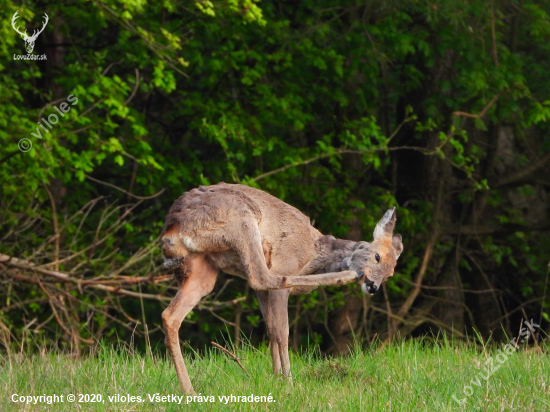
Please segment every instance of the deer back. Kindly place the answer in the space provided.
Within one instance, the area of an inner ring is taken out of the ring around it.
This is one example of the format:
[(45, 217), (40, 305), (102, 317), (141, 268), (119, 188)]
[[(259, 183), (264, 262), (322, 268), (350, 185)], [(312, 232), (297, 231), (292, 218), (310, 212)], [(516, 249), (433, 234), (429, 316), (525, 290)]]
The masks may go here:
[[(294, 207), (263, 191), (243, 185), (221, 183), (216, 185), (200, 187), (187, 192), (175, 201), (167, 216), (163, 232), (163, 238), (173, 238), (177, 235), (184, 253), (184, 248), (191, 251), (210, 252), (222, 252), (231, 248), (231, 244), (246, 242), (259, 242), (264, 254), (267, 265), (274, 274), (285, 275), (296, 274), (315, 254), (315, 240), (323, 235), (311, 225), (309, 218)], [(260, 239), (242, 238), (246, 234), (242, 230), (242, 224), (258, 225)]]

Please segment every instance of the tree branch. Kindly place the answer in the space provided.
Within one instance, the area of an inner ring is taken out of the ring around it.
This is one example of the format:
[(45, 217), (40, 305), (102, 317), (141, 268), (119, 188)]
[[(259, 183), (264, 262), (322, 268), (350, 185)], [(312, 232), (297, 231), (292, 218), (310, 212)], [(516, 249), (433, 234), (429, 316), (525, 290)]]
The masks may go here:
[(225, 348), (218, 344), (214, 342), (211, 342), (211, 346), (212, 345), (218, 349), (219, 349), (231, 357), (241, 368), (248, 377), (250, 377), (249, 373), (247, 371), (241, 363), (239, 359), (235, 355)]
[(149, 196), (138, 196), (131, 193), (117, 186), (94, 178), (90, 176), (85, 174), (85, 178), (92, 181), (115, 189), (133, 198), (140, 200), (147, 200), (155, 198), (162, 194), (166, 189), (166, 188), (161, 189), (161, 190), (153, 195)]
[(498, 99), (502, 93), (504, 91), (500, 91), (500, 92), (496, 94), (488, 104), (484, 107), (480, 113), (476, 114), (466, 113), (468, 112), (457, 111), (453, 112), (454, 117), (455, 116), (459, 116), (473, 118), (477, 119), (481, 118), (485, 115), (489, 108), (493, 106), (493, 105)]

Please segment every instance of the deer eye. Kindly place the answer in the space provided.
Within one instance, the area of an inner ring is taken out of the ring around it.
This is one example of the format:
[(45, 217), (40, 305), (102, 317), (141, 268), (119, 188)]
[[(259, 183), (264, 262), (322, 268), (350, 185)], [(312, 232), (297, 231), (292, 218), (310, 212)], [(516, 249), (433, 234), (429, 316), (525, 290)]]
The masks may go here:
[(379, 254), (375, 254), (375, 258), (378, 263), (380, 262), (380, 258)]

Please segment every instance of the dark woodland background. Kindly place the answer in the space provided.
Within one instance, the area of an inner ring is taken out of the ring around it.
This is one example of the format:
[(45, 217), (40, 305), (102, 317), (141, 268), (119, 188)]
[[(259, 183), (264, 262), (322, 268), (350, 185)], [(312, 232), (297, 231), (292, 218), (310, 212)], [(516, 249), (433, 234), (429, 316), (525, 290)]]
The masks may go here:
[[(457, 339), (480, 334), (483, 339), (505, 340), (517, 334), (521, 319), (534, 319), (548, 333), (550, 298), (546, 298), (550, 242), (549, 196), (550, 179), (550, 0), (534, 0), (274, 1), (61, 1), (57, 2), (0, 0), (0, 145), (0, 344), (5, 348), (44, 345), (78, 353), (96, 342), (127, 342), (164, 349), (160, 315), (176, 290), (170, 271), (164, 269), (158, 242), (163, 220), (172, 202), (187, 189), (221, 181), (247, 184), (263, 189), (304, 211), (323, 233), (354, 240), (372, 240), (373, 227), (388, 207), (398, 206), (397, 232), (402, 234), (405, 248), (394, 275), (376, 296), (364, 297), (357, 285), (322, 289), (290, 299), (291, 348), (319, 345), (327, 353), (345, 352), (354, 340), (365, 346), (378, 339), (450, 335)], [(265, 329), (255, 297), (244, 281), (221, 274), (215, 289), (185, 321), (180, 336), (196, 349), (213, 340), (245, 338), (256, 345), (265, 340)], [(13, 55), (26, 54), (23, 40), (13, 29), (10, 21), (17, 10), (21, 29), (40, 29), (45, 12), (51, 20), (37, 40), (34, 54), (47, 54), (47, 61), (14, 60)], [(30, 134), (72, 93), (79, 102), (40, 139)], [(17, 146), (20, 139), (29, 138), (33, 149), (22, 153)]]

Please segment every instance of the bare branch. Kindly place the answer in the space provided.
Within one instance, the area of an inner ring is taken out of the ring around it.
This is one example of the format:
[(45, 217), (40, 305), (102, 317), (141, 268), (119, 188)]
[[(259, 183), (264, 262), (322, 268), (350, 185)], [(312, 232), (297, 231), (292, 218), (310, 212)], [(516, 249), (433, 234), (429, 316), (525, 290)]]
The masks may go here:
[(139, 86), (140, 81), (139, 70), (136, 68), (135, 67), (136, 80), (134, 88), (131, 94), (125, 102), (123, 106), (127, 106), (129, 102), (133, 99), (136, 93)]
[(241, 363), (239, 359), (232, 353), (228, 350), (222, 346), (214, 342), (211, 342), (211, 346), (212, 345), (218, 349), (222, 350), (225, 353), (231, 357), (241, 368), (248, 377), (250, 377), (249, 373), (247, 371)]
[(468, 112), (457, 111), (453, 112), (454, 117), (455, 116), (459, 116), (473, 118), (478, 119), (483, 117), (489, 109), (498, 99), (502, 93), (504, 91), (501, 91), (495, 95), (492, 99), (483, 109), (480, 113), (476, 114), (466, 113)]
[(537, 160), (527, 167), (526, 168), (499, 179), (493, 187), (500, 187), (520, 183), (530, 175), (546, 165), (550, 160), (550, 152), (543, 157)]
[[(256, 182), (267, 177), (287, 170), (294, 167), (303, 166), (319, 160), (343, 154), (360, 154), (379, 152), (407, 150), (411, 150), (418, 151), (427, 155), (433, 155), (439, 152), (448, 143), (449, 137), (433, 150), (426, 148), (411, 146), (401, 146), (393, 147), (383, 146), (360, 150), (341, 148), (328, 153), (321, 154), (308, 159), (291, 164), (286, 165), (268, 172), (259, 175), (252, 179), (253, 182)], [(407, 118), (399, 125), (389, 137), (387, 143), (389, 143), (397, 134), (403, 126), (406, 123), (412, 120), (412, 118)]]
[(133, 198), (140, 200), (149, 200), (157, 197), (161, 195), (166, 189), (166, 188), (161, 189), (160, 191), (153, 195), (149, 196), (138, 196), (131, 193), (117, 186), (94, 178), (90, 176), (85, 174), (85, 178), (92, 181), (115, 189)]

